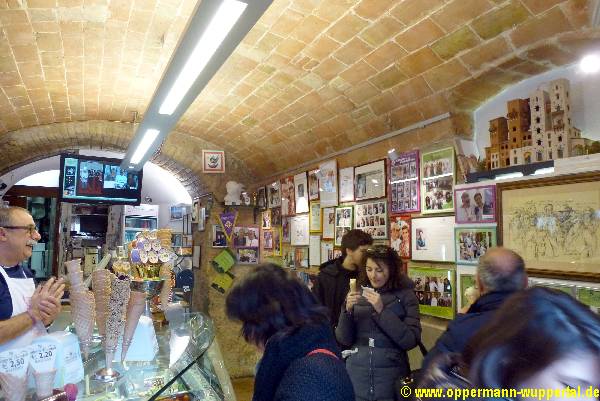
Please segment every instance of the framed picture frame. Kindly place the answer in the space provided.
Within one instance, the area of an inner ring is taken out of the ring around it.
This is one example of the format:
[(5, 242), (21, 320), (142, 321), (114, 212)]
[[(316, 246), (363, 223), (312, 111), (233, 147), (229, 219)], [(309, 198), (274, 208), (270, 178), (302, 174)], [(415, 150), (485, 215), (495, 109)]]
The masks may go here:
[(338, 195), (337, 162), (335, 159), (319, 164), (319, 186), (321, 207), (330, 207), (338, 205)]
[(310, 211), (309, 215), (310, 225), (310, 233), (318, 233), (322, 232), (322, 217), (321, 210), (319, 202), (310, 202)]
[(225, 234), (225, 232), (220, 224), (213, 224), (212, 227), (212, 248), (227, 248), (227, 238)]
[(291, 177), (286, 177), (281, 180), (281, 216), (293, 216), (297, 213), (295, 211), (294, 176), (289, 176)]
[(498, 243), (519, 253), (525, 261), (528, 272), (533, 275), (544, 277), (600, 282), (600, 234), (597, 213), (600, 208), (600, 172), (591, 172), (496, 184), (499, 216), (498, 235)]
[(386, 196), (386, 173), (385, 158), (374, 162), (359, 166), (354, 168), (355, 186), (355, 192), (354, 199), (357, 201), (372, 199), (382, 198)]
[(535, 277), (529, 276), (529, 287), (540, 286), (559, 290), (568, 294), (576, 298), (580, 302), (589, 307), (595, 314), (600, 314), (600, 283), (594, 282), (588, 282), (565, 280), (549, 278)]
[(348, 167), (339, 170), (339, 202), (350, 202), (354, 201), (354, 167)]
[(341, 246), (343, 236), (349, 231), (353, 228), (353, 206), (345, 206), (341, 207), (335, 207), (335, 235), (334, 246)]
[(266, 187), (268, 204), (268, 208), (275, 208), (281, 206), (281, 185), (279, 181), (275, 181)]
[[(542, 287), (549, 288), (561, 291), (577, 299), (577, 292), (578, 286), (576, 282), (564, 280), (557, 279), (553, 279), (537, 277), (528, 277), (528, 287)], [(580, 287), (581, 285), (584, 283), (580, 283)]]
[(170, 206), (170, 221), (179, 221), (183, 220), (183, 217), (186, 213), (186, 207), (181, 205), (172, 205), (174, 206)]
[(412, 242), (411, 246), (412, 260), (426, 261), (455, 262), (454, 227), (454, 216), (447, 216), (443, 217), (436, 217), (412, 218), (411, 234)]
[(496, 231), (496, 226), (457, 226), (455, 229), (455, 247), (456, 263), (466, 265), (466, 264), (477, 265), (480, 257), (484, 255), (489, 248), (497, 246)]
[(292, 246), (309, 246), (309, 218), (308, 214), (301, 214), (303, 215), (298, 215), (291, 218), (290, 227), (290, 242)]
[(261, 229), (266, 230), (267, 230), (271, 229), (272, 225), (272, 220), (271, 218), (272, 214), (270, 209), (266, 209), (268, 210), (264, 210), (261, 214)]
[(259, 248), (236, 248), (236, 258), (238, 264), (249, 264), (254, 265), (258, 264), (260, 259), (259, 256), (260, 255)]
[(443, 213), (452, 212), (454, 209), (454, 197), (453, 188), (455, 181), (455, 171), (454, 148), (451, 147), (421, 154), (421, 214)]
[(309, 266), (319, 266), (321, 263), (321, 240), (319, 235), (310, 235), (309, 244)]
[(202, 150), (203, 169), (203, 173), (225, 173), (225, 152), (217, 150)]
[(308, 183), (309, 201), (319, 200), (319, 193), (320, 195), (319, 186), (319, 180), (318, 175), (320, 171), (319, 169), (315, 169), (308, 172)]
[(420, 212), (420, 182), (419, 178), (420, 174), (420, 164), (419, 151), (415, 150), (408, 152), (402, 153), (395, 159), (388, 162), (389, 193), (390, 203), (390, 215)]
[(308, 183), (306, 172), (303, 172), (294, 176), (294, 184), (295, 206), (295, 214), (308, 213), (309, 211)]
[(433, 316), (448, 319), (453, 319), (455, 314), (455, 277), (453, 269), (449, 269), (422, 267), (415, 266), (408, 269), (408, 275), (415, 285), (415, 291), (419, 304), (419, 309), (421, 314)]
[(192, 223), (198, 223), (199, 219), (200, 199), (201, 198), (194, 198), (192, 202), (192, 207), (191, 211), (192, 215)]
[(198, 210), (197, 215), (198, 213), (197, 222), (197, 231), (201, 232), (205, 230), (206, 216), (206, 208), (204, 207), (199, 207)]
[(321, 258), (321, 264), (333, 259), (334, 257), (333, 258), (334, 243), (331, 241), (321, 241), (321, 250), (320, 254)]
[(282, 256), (282, 227), (280, 226), (273, 226), (271, 230), (273, 234), (273, 247), (272, 252), (273, 256)]
[(269, 210), (271, 210), (271, 225), (282, 225), (281, 207), (275, 207)]
[(259, 248), (260, 234), (259, 227), (254, 225), (243, 225), (239, 226), (234, 226), (231, 241), (234, 248)]
[(263, 250), (264, 249), (269, 250), (271, 250), (274, 248), (273, 239), (273, 233), (270, 229), (268, 230), (262, 230), (262, 238), (261, 236)]
[(290, 232), (290, 228), (291, 218), (289, 217), (283, 217), (282, 219), (281, 217), (282, 238), (282, 242), (285, 243), (290, 243), (291, 239)]
[(335, 207), (329, 207), (327, 208), (323, 208), (321, 212), (322, 217), (322, 239), (328, 239), (333, 240), (335, 237)]
[(474, 224), (482, 223), (484, 224), (497, 222), (496, 205), (496, 185), (474, 185), (457, 185), (454, 190), (455, 208), (455, 220), (456, 224)]
[(257, 189), (257, 195), (256, 206), (261, 210), (265, 210), (267, 207), (267, 191), (266, 187), (263, 186)]
[(390, 216), (390, 246), (397, 252), (399, 257), (403, 259), (410, 259), (411, 255), (411, 218), (409, 214), (404, 216)]
[(366, 232), (375, 240), (382, 240), (388, 238), (388, 225), (387, 202), (386, 198), (375, 201), (363, 202), (355, 205), (354, 210), (354, 228)]
[(468, 309), (477, 299), (480, 295), (476, 280), (477, 267), (470, 265), (457, 265), (456, 303), (458, 313), (465, 313)]
[(293, 264), (294, 268), (308, 268), (309, 266), (309, 250), (308, 246), (304, 247), (297, 247), (293, 248), (294, 261)]
[(183, 245), (183, 233), (172, 233), (171, 236), (171, 242), (173, 247), (182, 247)]

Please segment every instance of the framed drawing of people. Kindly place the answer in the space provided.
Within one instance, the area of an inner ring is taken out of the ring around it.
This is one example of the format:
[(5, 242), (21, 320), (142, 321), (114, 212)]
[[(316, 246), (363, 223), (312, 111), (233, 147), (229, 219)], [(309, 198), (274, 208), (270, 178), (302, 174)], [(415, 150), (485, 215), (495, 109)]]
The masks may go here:
[(463, 184), (455, 187), (454, 195), (455, 203), (455, 216), (456, 224), (493, 223), (497, 222), (496, 209), (496, 185)]
[(292, 217), (290, 223), (290, 241), (292, 246), (309, 246), (309, 214), (303, 214)]
[(590, 172), (497, 184), (499, 217), (500, 223), (498, 228), (500, 244), (517, 252), (524, 258), (528, 272), (537, 276), (556, 277), (600, 282), (600, 172)]
[(398, 158), (388, 162), (389, 191), (390, 203), (390, 214), (400, 214), (414, 212), (418, 212), (420, 208), (419, 161), (419, 151), (413, 151), (400, 154)]
[(453, 212), (454, 208), (453, 190), (455, 165), (454, 160), (454, 148), (447, 148), (431, 152), (421, 154), (421, 194), (422, 198), (421, 207), (422, 214)]
[(337, 162), (335, 159), (320, 164), (319, 169), (319, 183), (320, 199), (322, 207), (338, 206), (338, 194), (337, 171)]
[(386, 183), (385, 160), (381, 160), (360, 166), (354, 168), (355, 186), (355, 200), (358, 201), (385, 197), (386, 191)]

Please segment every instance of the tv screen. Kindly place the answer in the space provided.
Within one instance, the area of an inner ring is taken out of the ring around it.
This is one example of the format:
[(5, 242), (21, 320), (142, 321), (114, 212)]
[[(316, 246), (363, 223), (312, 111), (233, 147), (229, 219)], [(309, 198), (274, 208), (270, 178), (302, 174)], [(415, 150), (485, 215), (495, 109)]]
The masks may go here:
[(61, 201), (79, 203), (94, 203), (139, 205), (141, 201), (142, 171), (132, 172), (120, 168), (121, 160), (117, 159), (75, 155), (61, 155), (60, 184), (60, 191)]
[(100, 215), (79, 215), (80, 223), (80, 232), (89, 233), (106, 233), (107, 229), (108, 221), (108, 216)]

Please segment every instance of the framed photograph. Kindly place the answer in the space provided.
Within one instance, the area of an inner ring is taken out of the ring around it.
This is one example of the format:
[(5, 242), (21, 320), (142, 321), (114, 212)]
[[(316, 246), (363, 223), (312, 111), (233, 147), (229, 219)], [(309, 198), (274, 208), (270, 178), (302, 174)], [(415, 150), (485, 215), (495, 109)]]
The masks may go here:
[(192, 204), (192, 211), (191, 209), (192, 217), (192, 223), (197, 223), (200, 221), (199, 220), (200, 198), (194, 198)]
[(267, 230), (271, 229), (272, 224), (271, 217), (271, 211), (272, 210), (268, 209), (261, 213), (262, 218), (262, 222), (261, 227), (263, 230)]
[(298, 215), (291, 218), (290, 227), (290, 241), (292, 246), (309, 246), (309, 214), (304, 214), (302, 215)]
[(321, 264), (322, 264), (330, 260), (334, 259), (333, 253), (334, 249), (334, 243), (330, 241), (321, 241), (321, 250), (320, 254), (321, 258)]
[(538, 276), (565, 278), (596, 282), (600, 280), (600, 235), (598, 210), (600, 210), (600, 173), (593, 172), (497, 184), (499, 218), (498, 235), (500, 244), (517, 252), (524, 258), (528, 272)]
[(360, 203), (354, 206), (354, 228), (365, 232), (372, 236), (374, 240), (388, 239), (387, 231), (388, 224), (387, 203), (385, 198), (380, 200)]
[(282, 226), (281, 224), (282, 230), (282, 242), (285, 243), (290, 243), (291, 239), (290, 232), (290, 224), (291, 218), (289, 217), (282, 217), (281, 220)]
[(385, 160), (379, 160), (379, 161), (356, 167), (354, 168), (355, 182), (355, 200), (358, 201), (369, 199), (386, 197), (386, 181)]
[(203, 173), (225, 173), (225, 151), (209, 150), (202, 150), (203, 169)]
[(339, 202), (350, 202), (354, 201), (354, 167), (347, 167), (339, 170)]
[(309, 212), (308, 182), (306, 172), (304, 172), (294, 176), (295, 200), (295, 213), (305, 213)]
[(197, 221), (197, 231), (203, 231), (205, 230), (206, 216), (206, 208), (204, 207), (200, 207), (197, 212), (198, 216)]
[(310, 233), (320, 233), (322, 230), (322, 218), (320, 204), (319, 202), (310, 202), (310, 212), (309, 216), (310, 220)]
[(319, 186), (319, 180), (318, 175), (320, 171), (319, 169), (315, 169), (308, 172), (308, 179), (309, 197), (309, 201), (319, 200), (319, 193), (320, 195)]
[(185, 206), (180, 206), (176, 205), (178, 206), (170, 206), (170, 221), (178, 221), (182, 220), (184, 215), (186, 214), (186, 210)]
[(580, 302), (586, 305), (596, 314), (600, 314), (600, 287), (596, 286), (578, 286), (576, 290), (576, 296), (579, 301)]
[(390, 214), (400, 214), (420, 211), (419, 151), (413, 151), (400, 154), (398, 158), (388, 162), (389, 167), (388, 172), (389, 182)]
[(576, 282), (564, 280), (556, 279), (552, 279), (537, 277), (528, 277), (528, 287), (544, 287), (553, 289), (561, 291), (577, 299), (577, 290), (578, 290)]
[(454, 162), (454, 148), (448, 148), (421, 154), (421, 191), (422, 197), (421, 209), (422, 214), (452, 212), (454, 209), (453, 193), (455, 165)]
[(322, 239), (329, 239), (333, 240), (335, 237), (335, 210), (334, 206), (329, 208), (323, 208), (321, 212), (322, 214)]
[(266, 187), (268, 202), (268, 207), (270, 208), (281, 207), (281, 185), (279, 181), (276, 181)]
[(411, 238), (412, 236), (412, 260), (417, 260), (447, 262), (455, 262), (454, 229), (454, 216), (447, 216), (445, 217), (413, 218), (411, 221), (412, 225)]
[(271, 232), (272, 230), (273, 242), (273, 247), (272, 252), (273, 256), (282, 256), (282, 235), (281, 226), (273, 226)]
[(321, 240), (319, 235), (310, 235), (309, 246), (309, 266), (319, 266), (321, 263), (321, 254), (320, 256), (321, 248)]
[(267, 208), (267, 189), (263, 186), (258, 189), (257, 193), (256, 206), (261, 210), (263, 210)]
[(258, 226), (236, 226), (233, 230), (232, 239), (232, 243), (233, 247), (238, 248), (259, 248), (259, 242), (260, 234)]
[(276, 207), (271, 209), (271, 225), (282, 225), (281, 207)]
[(183, 245), (183, 234), (181, 233), (172, 233), (171, 236), (171, 242), (173, 247), (182, 247)]
[(224, 231), (220, 224), (213, 224), (212, 227), (212, 247), (215, 248), (226, 248), (227, 246), (227, 239)]
[(466, 313), (468, 309), (477, 299), (480, 295), (476, 280), (476, 273), (477, 269), (476, 266), (457, 265), (457, 286), (456, 297), (457, 311), (460, 313)]
[(496, 226), (485, 227), (477, 226), (460, 226), (455, 228), (455, 251), (457, 264), (471, 264), (475, 265), (479, 263), (479, 258), (485, 254), (488, 249), (497, 245), (496, 236)]
[(273, 241), (273, 233), (270, 229), (268, 230), (263, 230), (262, 233), (262, 246), (265, 250), (266, 249), (270, 250), (274, 248)]
[(338, 204), (337, 169), (337, 162), (335, 159), (320, 164), (319, 169), (319, 184), (321, 207), (330, 207), (339, 205)]
[(236, 252), (237, 260), (238, 264), (259, 264), (259, 248), (236, 248)]
[(309, 266), (309, 248), (307, 247), (295, 247), (294, 249), (293, 247), (294, 253), (293, 252), (294, 257), (294, 261), (293, 266), (296, 268), (308, 268)]
[(449, 269), (418, 267), (409, 267), (408, 272), (409, 278), (414, 282), (416, 295), (419, 303), (419, 309), (421, 314), (433, 316), (448, 319), (454, 319), (454, 294), (455, 290), (454, 275), (454, 271)]
[(411, 216), (392, 216), (390, 219), (390, 245), (398, 254), (403, 259), (410, 259), (411, 255)]
[(456, 187), (454, 192), (455, 206), (455, 214), (456, 224), (491, 223), (497, 222), (496, 211), (496, 185), (461, 185)]
[(342, 237), (349, 231), (353, 228), (353, 206), (346, 206), (344, 207), (339, 207), (335, 208), (335, 240), (334, 242), (335, 246), (341, 246), (342, 241)]
[(282, 216), (291, 216), (295, 215), (295, 206), (294, 183), (294, 177), (290, 176), (282, 179), (281, 182), (281, 212)]

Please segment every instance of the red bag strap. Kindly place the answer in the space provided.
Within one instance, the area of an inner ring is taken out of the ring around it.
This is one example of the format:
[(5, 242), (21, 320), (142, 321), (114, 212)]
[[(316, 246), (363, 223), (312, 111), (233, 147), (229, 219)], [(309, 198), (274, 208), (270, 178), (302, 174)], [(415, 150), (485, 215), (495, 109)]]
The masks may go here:
[(337, 355), (331, 351), (326, 349), (318, 348), (320, 349), (316, 349), (308, 353), (307, 356), (310, 356), (321, 353), (324, 354), (331, 356), (337, 359), (339, 359)]

